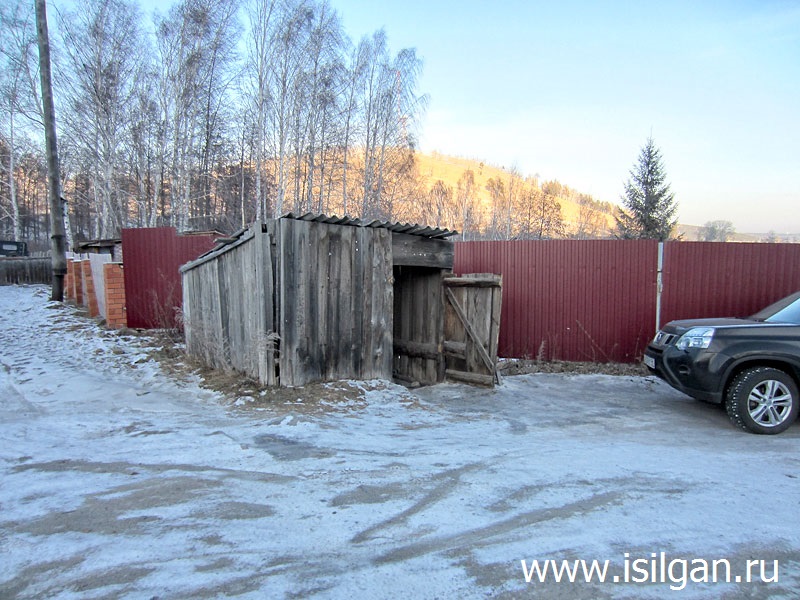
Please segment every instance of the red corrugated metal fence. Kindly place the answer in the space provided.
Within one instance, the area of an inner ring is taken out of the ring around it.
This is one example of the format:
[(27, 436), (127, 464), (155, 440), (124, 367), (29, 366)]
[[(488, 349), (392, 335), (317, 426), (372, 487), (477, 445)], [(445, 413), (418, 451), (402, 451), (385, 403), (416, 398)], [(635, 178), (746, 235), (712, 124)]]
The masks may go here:
[[(500, 273), (503, 277), (503, 298), (499, 350), (501, 356), (584, 361), (637, 361), (656, 329), (657, 282), (659, 243), (652, 240), (549, 240), (545, 241), (478, 242), (456, 242), (454, 270), (459, 274), (478, 272)], [(676, 242), (663, 244), (661, 324), (673, 319), (710, 316), (745, 316), (800, 288), (800, 245)]]
[(653, 335), (656, 288), (657, 242), (597, 240), (582, 241), (551, 240), (547, 241), (483, 242), (456, 243), (454, 270), (458, 273), (479, 272), (501, 273), (503, 277), (503, 297), (499, 349), (500, 356), (609, 362), (633, 360)]
[(178, 235), (173, 227), (122, 229), (122, 238), (127, 316), (127, 326), (134, 328), (164, 328), (175, 327), (177, 312), (182, 303), (181, 281), (179, 267), (211, 249), (218, 234), (202, 234)]
[(662, 312), (661, 324), (677, 319), (723, 316), (748, 316), (778, 299), (800, 289), (800, 244), (724, 243), (702, 242), (669, 242), (664, 245)]

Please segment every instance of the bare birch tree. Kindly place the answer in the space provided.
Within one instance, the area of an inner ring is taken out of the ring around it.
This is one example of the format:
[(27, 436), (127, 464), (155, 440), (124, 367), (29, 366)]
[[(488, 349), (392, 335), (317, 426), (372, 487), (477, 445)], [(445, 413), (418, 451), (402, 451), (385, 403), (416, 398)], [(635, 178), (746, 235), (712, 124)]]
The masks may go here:
[(504, 226), (504, 217), (505, 213), (504, 208), (507, 202), (507, 192), (505, 184), (501, 178), (489, 178), (486, 184), (486, 190), (489, 194), (490, 208), (490, 221), (486, 233), (487, 237), (491, 240), (498, 240), (502, 239)]
[(303, 48), (313, 16), (312, 6), (310, 2), (302, 1), (291, 6), (281, 16), (280, 22), (275, 31), (272, 42), (276, 56), (270, 78), (273, 101), (272, 119), (273, 141), (273, 150), (277, 163), (275, 215), (280, 216), (285, 211), (288, 159), (291, 146), (291, 132), (298, 129), (298, 94), (302, 88), (299, 81), (305, 59)]
[(459, 218), (456, 227), (460, 230), (463, 240), (467, 241), (471, 239), (478, 233), (478, 229), (480, 217), (476, 193), (476, 186), (474, 173), (470, 168), (463, 172), (458, 181), (456, 191), (456, 201)]
[(572, 236), (577, 239), (587, 239), (596, 238), (602, 235), (608, 228), (608, 222), (599, 204), (586, 194), (579, 194), (577, 198), (578, 208), (578, 213)]
[(0, 139), (6, 152), (5, 160), (0, 160), (0, 167), (8, 188), (8, 206), (3, 205), (2, 209), (11, 222), (11, 233), (14, 240), (22, 240), (22, 230), (20, 206), (15, 178), (20, 147), (28, 125), (42, 126), (41, 105), (37, 99), (38, 89), (38, 67), (36, 55), (36, 34), (34, 8), (26, 3), (16, 1), (0, 7), (0, 53), (3, 63), (0, 73), (0, 125)]
[(188, 229), (191, 212), (202, 213), (208, 209), (210, 171), (213, 161), (213, 154), (221, 126), (220, 109), (233, 77), (230, 70), (235, 54), (235, 38), (238, 33), (236, 18), (237, 3), (224, 0), (184, 0), (171, 8), (167, 16), (156, 19), (157, 44), (162, 70), (160, 74), (170, 156), (168, 160), (170, 209), (172, 224), (180, 231)]
[(532, 198), (534, 213), (533, 227), (531, 233), (534, 239), (550, 239), (564, 236), (564, 225), (560, 202), (558, 200), (558, 195), (562, 189), (561, 184), (556, 181), (543, 183), (539, 194)]
[(274, 59), (271, 41), (274, 35), (274, 24), (277, 19), (278, 8), (276, 0), (251, 0), (245, 6), (249, 25), (247, 75), (247, 85), (245, 95), (249, 103), (252, 122), (252, 149), (254, 153), (255, 171), (255, 196), (256, 208), (255, 219), (259, 221), (267, 216), (271, 216), (270, 206), (264, 188), (268, 117), (272, 99), (269, 86), (270, 68)]
[(359, 43), (352, 53), (346, 73), (346, 78), (344, 84), (342, 147), (342, 210), (345, 215), (349, 214), (348, 195), (348, 184), (349, 162), (351, 141), (359, 135), (358, 126), (359, 122), (358, 115), (360, 108), (360, 99), (363, 94), (365, 75), (368, 65), (369, 40), (365, 36)]
[(342, 73), (341, 52), (343, 45), (343, 34), (338, 15), (330, 6), (327, 0), (323, 0), (317, 7), (307, 46), (308, 63), (307, 68), (308, 91), (307, 110), (307, 134), (306, 157), (307, 164), (306, 199), (306, 209), (325, 213), (325, 172), (328, 155), (329, 146), (335, 135), (336, 125), (333, 118), (336, 113), (337, 95), (341, 88), (340, 81)]
[(51, 224), (51, 261), (53, 274), (51, 300), (63, 301), (64, 285), (64, 278), (66, 274), (66, 261), (64, 207), (61, 191), (60, 171), (56, 131), (56, 122), (52, 88), (50, 57), (50, 47), (45, 0), (35, 0), (36, 11), (37, 37), (39, 50), (41, 89), (49, 187), (49, 200)]
[(384, 203), (383, 194), (386, 182), (390, 178), (401, 175), (414, 163), (409, 161), (408, 151), (414, 149), (416, 120), (425, 104), (426, 97), (416, 97), (415, 90), (422, 65), (414, 49), (402, 49), (393, 60), (389, 52), (385, 30), (380, 30), (373, 34), (366, 49), (368, 59), (365, 73), (364, 100), (362, 216), (390, 218), (392, 213), (391, 206)]
[(96, 218), (94, 235), (105, 239), (119, 234), (121, 228), (128, 225), (128, 193), (122, 184), (124, 161), (123, 147), (129, 142), (136, 78), (142, 53), (137, 5), (126, 0), (86, 0), (77, 5), (77, 12), (64, 14), (61, 28), (69, 67), (64, 72), (66, 83), (62, 88), (68, 108), (65, 112), (65, 122), (76, 146), (90, 165)]
[[(61, 163), (69, 172), (65, 187), (78, 233), (86, 237), (108, 237), (127, 226), (173, 225), (180, 230), (233, 223), (278, 215), (288, 210), (339, 211), (367, 218), (418, 214), (428, 194), (415, 167), (416, 124), (426, 102), (417, 92), (421, 62), (412, 48), (392, 53), (383, 30), (365, 38), (354, 48), (343, 33), (339, 17), (327, 0), (247, 0), (248, 61), (238, 58), (239, 2), (224, 0), (178, 0), (164, 14), (154, 13), (152, 35), (132, 0), (89, 0), (69, 5), (61, 30), (63, 44), (55, 94), (64, 110)], [(17, 184), (9, 178), (21, 158), (30, 166), (38, 163), (20, 155), (20, 144), (7, 140), (19, 132), (20, 113), (4, 107), (2, 114), (0, 208), (9, 207), (4, 224), (17, 220), (10, 200)], [(35, 207), (32, 223), (47, 213)], [(20, 180), (35, 181), (35, 171)], [(11, 44), (1, 48), (8, 55)]]
[(163, 216), (164, 209), (162, 198), (166, 151), (166, 117), (156, 69), (150, 60), (140, 62), (140, 69), (135, 78), (130, 126), (130, 145), (128, 153), (129, 169), (136, 186), (136, 200), (137, 226), (155, 227), (158, 223), (159, 216)]

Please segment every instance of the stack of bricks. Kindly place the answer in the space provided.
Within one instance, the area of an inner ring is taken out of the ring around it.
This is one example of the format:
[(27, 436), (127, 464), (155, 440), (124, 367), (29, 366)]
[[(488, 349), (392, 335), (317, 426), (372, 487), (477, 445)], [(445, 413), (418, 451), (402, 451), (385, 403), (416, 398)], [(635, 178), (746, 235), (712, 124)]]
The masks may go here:
[(106, 263), (103, 267), (104, 272), (105, 290), (106, 325), (111, 328), (118, 329), (127, 326), (127, 321), (125, 295), (124, 275), (122, 263)]
[(91, 261), (87, 259), (80, 262), (83, 278), (84, 305), (87, 307), (90, 317), (96, 317), (99, 313), (99, 309), (91, 267)]

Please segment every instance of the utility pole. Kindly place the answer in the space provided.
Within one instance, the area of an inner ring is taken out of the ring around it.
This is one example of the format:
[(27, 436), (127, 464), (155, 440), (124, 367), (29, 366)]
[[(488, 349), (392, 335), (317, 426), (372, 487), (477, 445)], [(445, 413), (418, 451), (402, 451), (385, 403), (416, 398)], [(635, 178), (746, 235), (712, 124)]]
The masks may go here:
[(49, 38), (47, 23), (46, 0), (35, 0), (35, 4), (40, 68), (41, 88), (45, 134), (51, 229), (52, 300), (63, 301), (64, 287), (64, 279), (67, 271), (66, 260), (64, 212), (64, 203), (61, 192), (59, 156), (58, 157), (54, 107), (52, 89)]

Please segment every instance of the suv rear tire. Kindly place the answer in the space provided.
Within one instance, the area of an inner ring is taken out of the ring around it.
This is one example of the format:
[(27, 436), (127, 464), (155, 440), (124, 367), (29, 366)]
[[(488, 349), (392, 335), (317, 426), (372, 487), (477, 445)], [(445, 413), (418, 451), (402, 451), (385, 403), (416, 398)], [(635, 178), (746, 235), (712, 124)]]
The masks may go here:
[(770, 367), (755, 367), (746, 370), (737, 375), (729, 389), (726, 401), (726, 408), (730, 419), (738, 427), (757, 434), (778, 434), (787, 429), (797, 418), (800, 399), (795, 381), (786, 372)]

